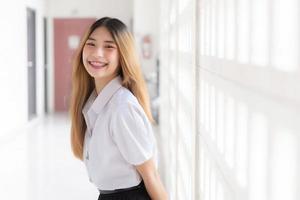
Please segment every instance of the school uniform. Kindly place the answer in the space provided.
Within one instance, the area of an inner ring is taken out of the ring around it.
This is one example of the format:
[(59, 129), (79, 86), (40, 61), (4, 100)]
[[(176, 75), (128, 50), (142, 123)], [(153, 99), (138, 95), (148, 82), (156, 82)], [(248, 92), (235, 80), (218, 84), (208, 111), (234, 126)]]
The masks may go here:
[(106, 85), (98, 95), (94, 88), (82, 110), (87, 127), (85, 134), (83, 154), (84, 156), (84, 161), (90, 181), (97, 187), (100, 192), (99, 199), (150, 199), (143, 183), (142, 179), (135, 166), (143, 163), (153, 157), (157, 168), (158, 163), (157, 156), (157, 144), (153, 132), (152, 127), (143, 109), (134, 95), (126, 88), (121, 85), (121, 77), (117, 76)]

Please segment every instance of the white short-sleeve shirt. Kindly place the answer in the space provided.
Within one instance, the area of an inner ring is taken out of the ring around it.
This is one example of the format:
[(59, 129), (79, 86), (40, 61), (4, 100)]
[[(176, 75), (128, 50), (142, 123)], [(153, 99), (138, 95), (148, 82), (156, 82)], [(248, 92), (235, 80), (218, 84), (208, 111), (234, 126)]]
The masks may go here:
[(98, 189), (105, 190), (111, 190), (131, 187), (139, 184), (142, 179), (135, 166), (143, 163), (152, 157), (157, 167), (158, 163), (157, 156), (157, 147), (156, 140), (153, 133), (151, 125), (144, 111), (135, 96), (126, 88), (121, 85), (121, 79), (119, 75), (106, 85), (98, 95), (94, 89), (87, 101), (82, 111), (87, 125), (87, 129), (85, 133), (84, 146), (84, 161), (90, 180)]

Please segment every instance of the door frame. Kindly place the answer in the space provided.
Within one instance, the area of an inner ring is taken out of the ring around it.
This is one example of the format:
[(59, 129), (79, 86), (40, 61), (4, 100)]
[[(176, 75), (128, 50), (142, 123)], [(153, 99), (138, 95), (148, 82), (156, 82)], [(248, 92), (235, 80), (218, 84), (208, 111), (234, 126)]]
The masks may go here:
[(33, 9), (28, 7), (26, 8), (27, 20), (27, 66), (26, 64), (27, 70), (27, 79), (28, 103), (28, 120), (31, 120), (36, 117), (37, 113), (37, 108), (36, 101), (37, 97), (36, 76), (36, 11)]

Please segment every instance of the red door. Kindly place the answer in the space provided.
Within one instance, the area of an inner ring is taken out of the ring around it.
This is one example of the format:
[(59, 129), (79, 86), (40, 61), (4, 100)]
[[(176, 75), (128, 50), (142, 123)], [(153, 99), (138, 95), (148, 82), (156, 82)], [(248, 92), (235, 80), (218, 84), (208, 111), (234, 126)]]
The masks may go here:
[(54, 21), (54, 62), (55, 68), (54, 72), (55, 80), (55, 112), (63, 112), (67, 111), (69, 107), (69, 103), (71, 88), (71, 72), (72, 68), (71, 63), (72, 57), (79, 43), (82, 36), (87, 29), (96, 19), (91, 18), (85, 19), (59, 19), (57, 17)]

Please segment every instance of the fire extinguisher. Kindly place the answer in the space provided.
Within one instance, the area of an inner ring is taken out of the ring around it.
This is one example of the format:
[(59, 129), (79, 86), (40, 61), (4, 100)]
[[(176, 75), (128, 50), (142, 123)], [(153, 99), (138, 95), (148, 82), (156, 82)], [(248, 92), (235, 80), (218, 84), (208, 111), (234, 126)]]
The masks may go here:
[(150, 35), (145, 35), (142, 39), (141, 49), (142, 51), (142, 55), (144, 59), (150, 59), (152, 55), (152, 41)]

